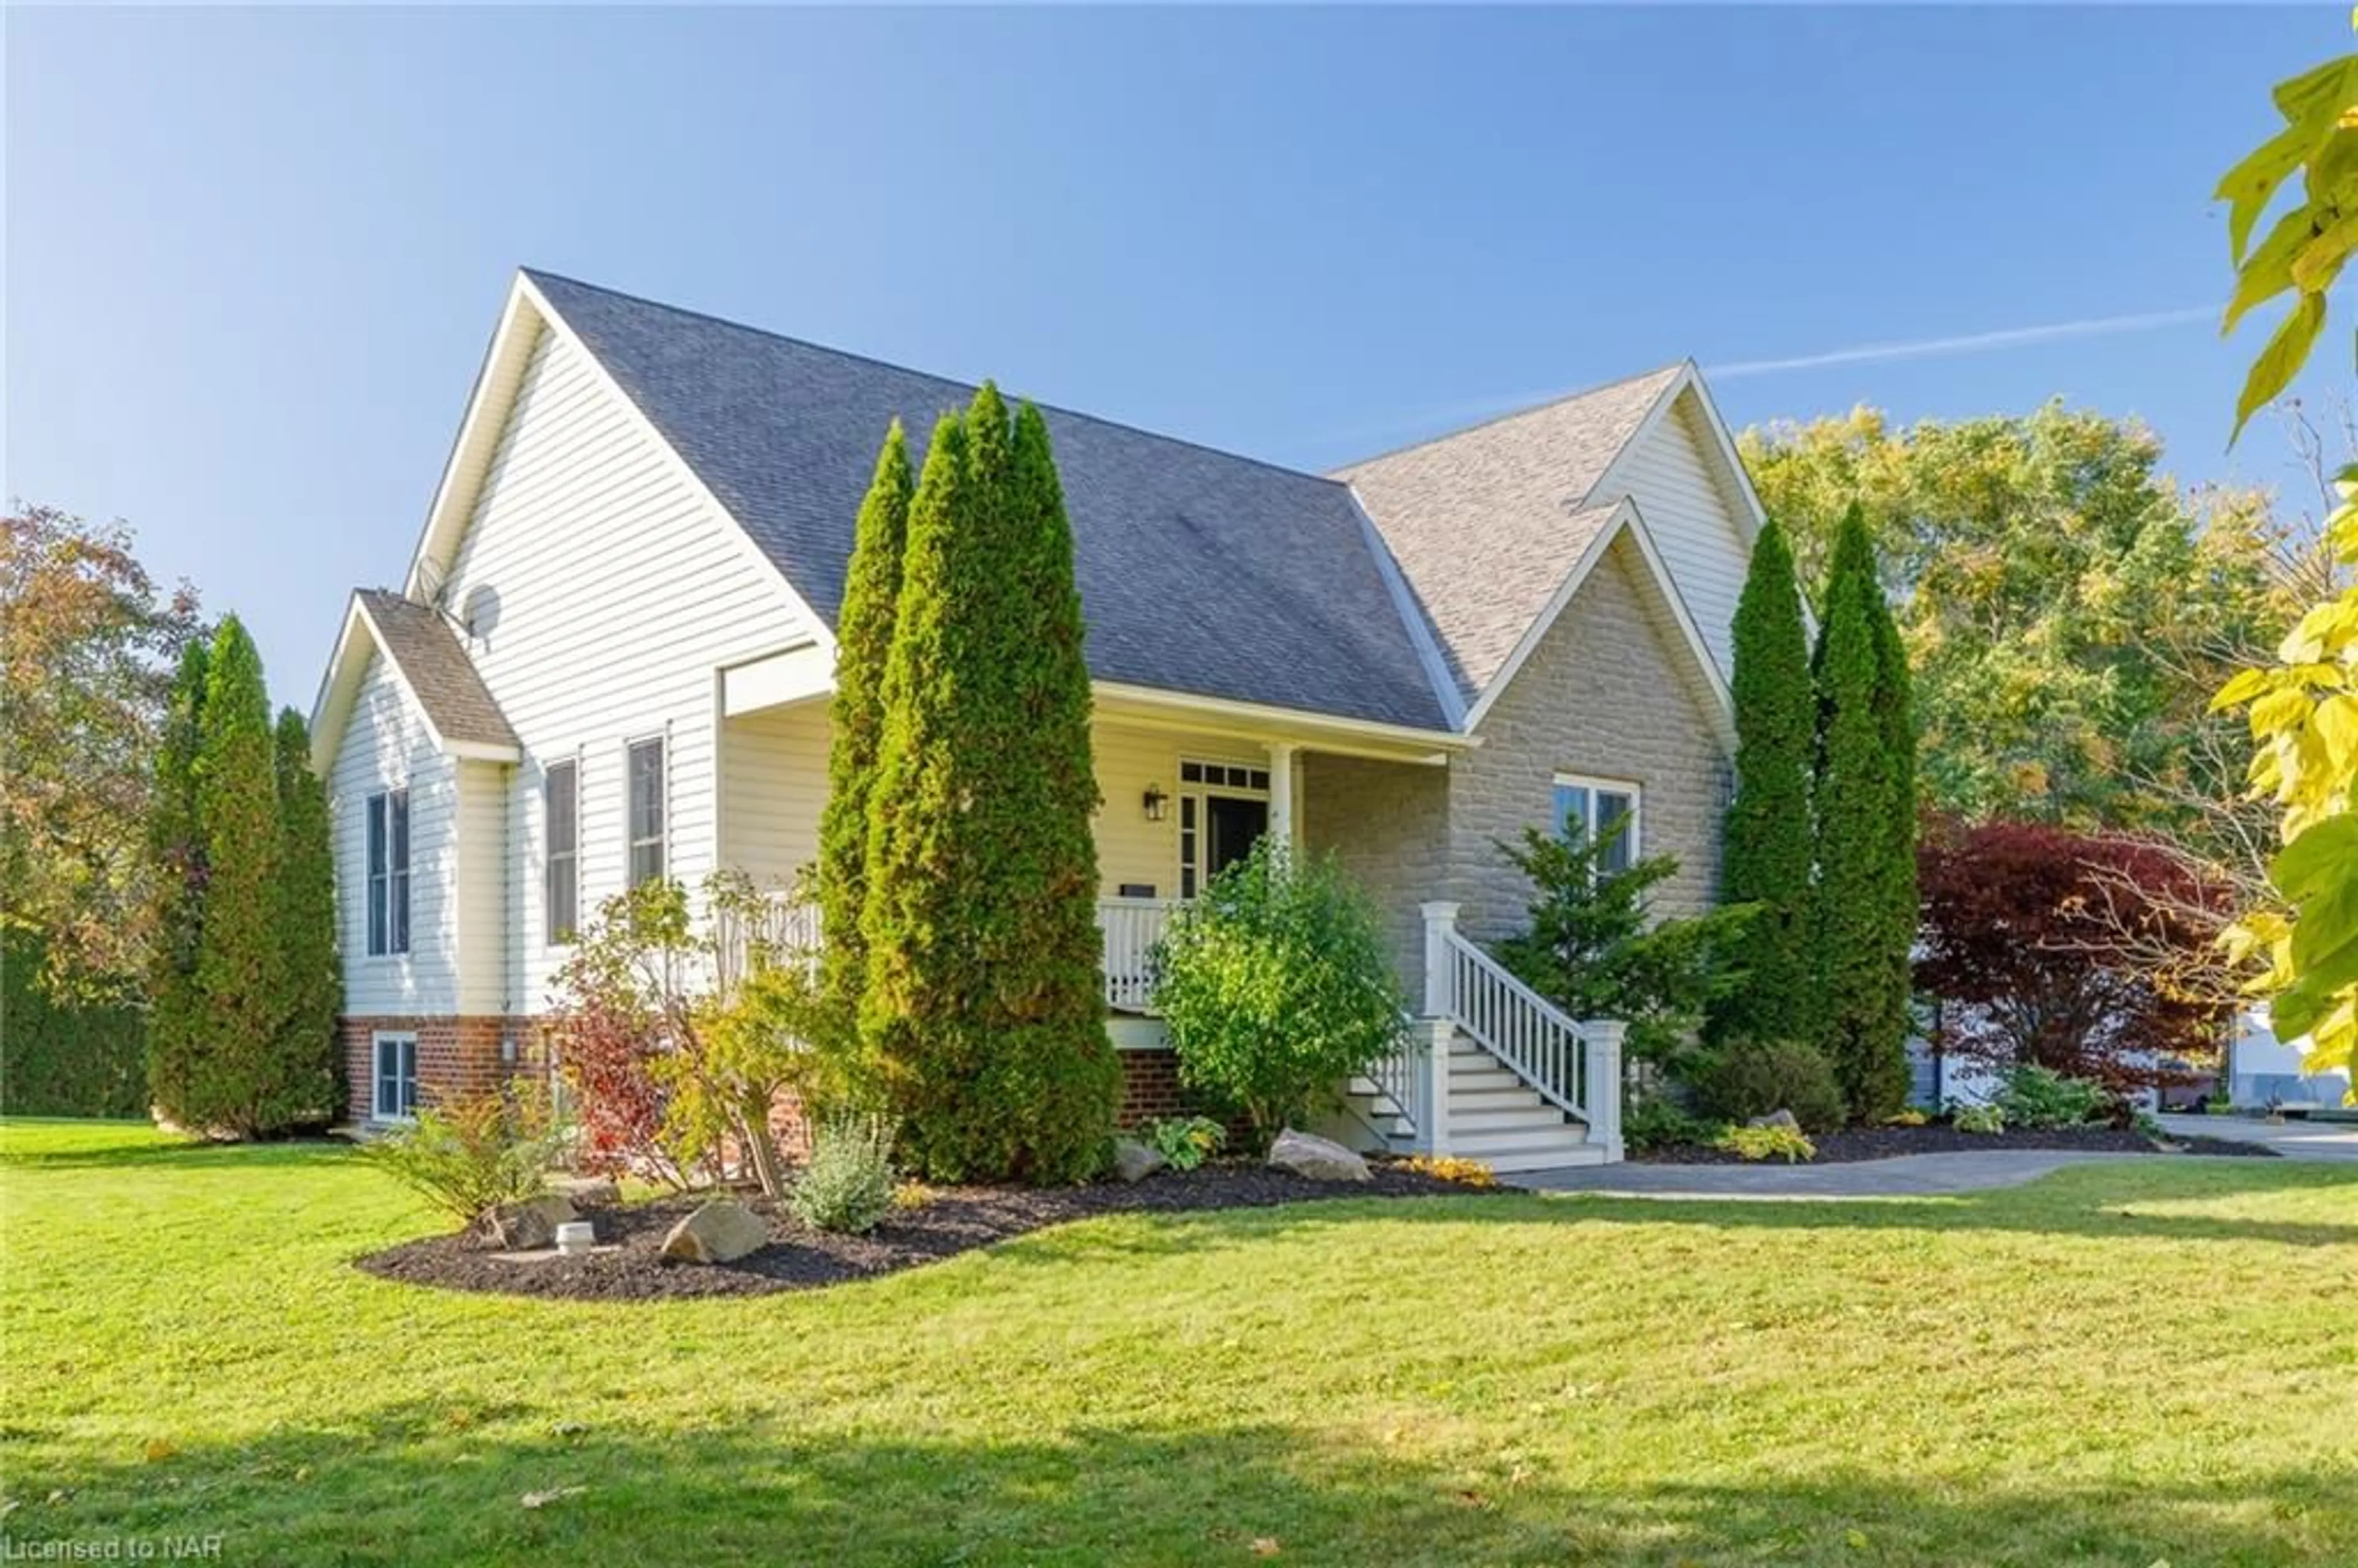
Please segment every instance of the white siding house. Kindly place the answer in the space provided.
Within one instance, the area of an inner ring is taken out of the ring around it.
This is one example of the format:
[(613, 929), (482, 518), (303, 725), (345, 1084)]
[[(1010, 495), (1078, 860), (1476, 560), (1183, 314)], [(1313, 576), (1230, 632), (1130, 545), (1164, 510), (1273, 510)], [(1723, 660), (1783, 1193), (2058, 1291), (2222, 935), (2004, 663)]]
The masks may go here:
[[(460, 917), (458, 762), (441, 753), (413, 698), (380, 655), (370, 655), (328, 785), (339, 883), (340, 941), (345, 965), (345, 1006), (352, 1012), (379, 1015), (460, 1011), (457, 958)], [(393, 945), (384, 932), (373, 945), (370, 938), (367, 814), (371, 797), (406, 791), (409, 939), (406, 951), (371, 952)]]
[[(1167, 1043), (1151, 1008), (1153, 940), (1174, 907), (1262, 836), (1336, 849), (1379, 900), (1426, 1030), (1357, 1092), (1361, 1128), (1374, 1139), (1477, 1155), (1506, 1170), (1617, 1156), (1617, 1033), (1569, 1019), (1509, 980), (1455, 925), (1457, 898), (1506, 908), (1492, 839), (1556, 817), (1563, 775), (1620, 779), (1651, 850), (1678, 854), (1702, 885), (1717, 858), (1715, 794), (1730, 749), (1724, 664), (1758, 510), (1693, 365), (1681, 363), (1321, 478), (1052, 408), (1044, 411), (1065, 484), (1096, 695), (1097, 841), (1109, 1032), (1124, 1052), (1130, 1116), (1180, 1109)], [(919, 437), (972, 388), (543, 274), (515, 280), (400, 590), (358, 590), (313, 710), (314, 762), (330, 782), (348, 1010), (342, 1024), (360, 1115), (402, 1114), (411, 1069), (421, 1094), (499, 1083), (536, 1061), (556, 973), (571, 949), (557, 907), (585, 923), (634, 880), (733, 870), (783, 890), (813, 860), (826, 794), (836, 613), (859, 501), (891, 420)], [(390, 791), (406, 791), (407, 936), (388, 941), (395, 906)], [(1482, 1116), (1451, 1130), (1450, 1095), (1479, 1094)]]
[(526, 756), (507, 791), (506, 831), (515, 867), (505, 883), (512, 950), (500, 1012), (539, 1013), (565, 950), (546, 941), (543, 799), (547, 761), (578, 761), (581, 837), (578, 905), (584, 918), (625, 885), (625, 761), (633, 741), (664, 741), (669, 873), (692, 887), (718, 863), (718, 671), (812, 642), (812, 629), (778, 579), (579, 347), (546, 325), (537, 329), (522, 379), (443, 579), (440, 600), (455, 612), (465, 648), (515, 731)]

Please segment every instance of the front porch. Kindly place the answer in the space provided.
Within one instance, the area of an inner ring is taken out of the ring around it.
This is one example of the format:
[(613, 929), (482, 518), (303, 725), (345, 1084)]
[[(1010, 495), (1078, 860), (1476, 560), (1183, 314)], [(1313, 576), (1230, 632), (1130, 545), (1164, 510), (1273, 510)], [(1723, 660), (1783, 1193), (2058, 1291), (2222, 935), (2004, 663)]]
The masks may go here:
[[(1462, 739), (1100, 687), (1093, 739), (1102, 802), (1095, 818), (1104, 997), (1110, 1036), (1130, 1068), (1167, 1067), (1167, 1036), (1152, 1011), (1153, 952), (1174, 916), (1263, 836), (1336, 858), (1379, 904), (1414, 1022), (1401, 1049), (1347, 1092), (1339, 1130), (1365, 1147), (1478, 1157), (1505, 1171), (1618, 1159), (1619, 1026), (1574, 1022), (1515, 980), (1455, 928), (1456, 904), (1432, 901), (1448, 881), (1446, 763)], [(829, 738), (824, 694), (727, 714), (720, 733), (719, 863), (776, 888), (761, 937), (775, 946), (817, 949), (816, 913), (787, 890), (815, 860)]]

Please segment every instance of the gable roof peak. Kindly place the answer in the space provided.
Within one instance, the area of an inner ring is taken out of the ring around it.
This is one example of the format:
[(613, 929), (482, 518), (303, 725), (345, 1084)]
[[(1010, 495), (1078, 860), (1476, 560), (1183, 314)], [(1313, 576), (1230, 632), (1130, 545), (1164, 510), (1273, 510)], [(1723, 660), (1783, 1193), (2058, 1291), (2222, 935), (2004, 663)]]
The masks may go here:
[(1688, 358), (1509, 409), (1469, 424), (1443, 431), (1339, 465), (1332, 473), (1346, 480), (1355, 471), (1511, 424), (1546, 415), (1576, 413), (1591, 403), (1635, 404), (1639, 420), (1673, 382), (1695, 368), (1693, 360)]

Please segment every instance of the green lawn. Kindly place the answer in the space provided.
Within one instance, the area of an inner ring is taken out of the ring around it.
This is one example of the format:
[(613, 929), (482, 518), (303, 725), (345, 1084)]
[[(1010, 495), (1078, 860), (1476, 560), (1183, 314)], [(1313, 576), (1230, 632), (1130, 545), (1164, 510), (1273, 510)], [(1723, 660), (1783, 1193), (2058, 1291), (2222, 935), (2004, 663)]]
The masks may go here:
[[(1484, 1197), (1089, 1222), (898, 1277), (825, 1292), (653, 1307), (532, 1303), (418, 1291), (359, 1275), (347, 1260), (435, 1223), (387, 1179), (331, 1149), (190, 1149), (126, 1125), (16, 1122), (0, 1129), (5, 1368), (0, 1473), (15, 1541), (219, 1534), (225, 1563), (1160, 1563), (1281, 1561), (1324, 1563), (2351, 1564), (2358, 1551), (2358, 1170), (2232, 1160), (2081, 1167), (2012, 1194), (1879, 1204), (1706, 1205)], [(535, 1509), (524, 1496), (581, 1487)]]

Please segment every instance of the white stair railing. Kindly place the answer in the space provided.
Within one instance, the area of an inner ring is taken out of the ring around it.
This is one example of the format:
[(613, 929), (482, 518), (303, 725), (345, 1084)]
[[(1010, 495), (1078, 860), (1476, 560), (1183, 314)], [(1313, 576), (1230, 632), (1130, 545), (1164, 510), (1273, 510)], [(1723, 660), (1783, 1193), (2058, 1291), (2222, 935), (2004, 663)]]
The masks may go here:
[(1437, 1037), (1429, 1021), (1404, 1017), (1401, 1033), (1391, 1050), (1369, 1069), (1368, 1078), (1422, 1148), (1423, 1136), (1432, 1120), (1433, 1062), (1436, 1051), (1445, 1059), (1448, 1040), (1445, 1033)]
[[(1438, 901), (1422, 905), (1425, 925), (1425, 1011), (1429, 1018), (1465, 1033), (1544, 1099), (1587, 1124), (1590, 1141), (1606, 1149), (1607, 1160), (1621, 1159), (1621, 1061), (1626, 1024), (1617, 1021), (1576, 1021), (1519, 979), (1455, 928), (1458, 904)], [(1421, 1141), (1437, 1152), (1445, 1151), (1447, 1120), (1447, 1045), (1445, 1033), (1436, 1043), (1434, 1062), (1428, 1065), (1429, 1129), (1420, 1123)]]

